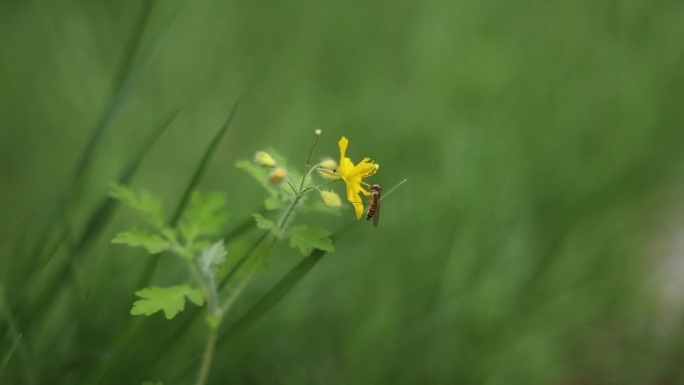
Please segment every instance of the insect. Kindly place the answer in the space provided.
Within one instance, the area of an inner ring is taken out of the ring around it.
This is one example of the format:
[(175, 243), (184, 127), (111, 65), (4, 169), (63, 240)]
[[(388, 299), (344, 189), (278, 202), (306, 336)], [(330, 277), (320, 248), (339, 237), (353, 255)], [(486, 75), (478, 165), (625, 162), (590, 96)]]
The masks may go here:
[(380, 206), (382, 187), (378, 184), (373, 184), (371, 187), (371, 193), (367, 215), (365, 219), (369, 220), (373, 217), (373, 223), (376, 228), (379, 222), (380, 212)]

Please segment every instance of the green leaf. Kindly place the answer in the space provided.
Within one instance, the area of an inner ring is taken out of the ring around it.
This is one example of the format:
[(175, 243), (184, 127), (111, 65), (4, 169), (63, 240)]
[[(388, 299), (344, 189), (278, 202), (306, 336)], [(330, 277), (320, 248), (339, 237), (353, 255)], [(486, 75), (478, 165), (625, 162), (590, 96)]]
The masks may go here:
[(117, 199), (125, 203), (138, 212), (155, 226), (159, 228), (164, 228), (165, 218), (162, 199), (144, 190), (137, 194), (131, 189), (125, 186), (119, 185), (114, 185), (110, 194), (113, 198)]
[(223, 230), (228, 218), (228, 214), (225, 209), (226, 201), (225, 195), (221, 193), (213, 193), (203, 194), (196, 190), (192, 195), (190, 202), (182, 217), (179, 226), (179, 230), (187, 242), (192, 242), (198, 237), (215, 235)]
[(189, 285), (180, 285), (182, 286), (162, 287), (154, 286), (140, 290), (135, 293), (137, 296), (142, 298), (134, 303), (130, 313), (133, 315), (150, 315), (160, 311), (163, 311), (167, 319), (173, 319), (179, 312), (184, 310), (185, 306), (186, 298), (200, 307), (204, 304), (205, 293), (199, 289), (190, 287)]
[(260, 214), (252, 214), (252, 215), (255, 219), (256, 220), (257, 228), (265, 230), (272, 230), (275, 226), (275, 225), (274, 221), (267, 219)]
[(301, 253), (306, 256), (310, 254), (313, 249), (317, 249), (330, 252), (334, 251), (333, 243), (330, 237), (331, 232), (321, 227), (301, 224), (290, 228), (290, 247), (298, 247)]
[(272, 196), (267, 198), (264, 201), (264, 205), (267, 210), (272, 211), (277, 210), (283, 207), (283, 203), (275, 197)]
[(111, 243), (126, 244), (133, 247), (143, 247), (148, 250), (149, 253), (156, 254), (161, 252), (170, 248), (170, 241), (159, 235), (143, 230), (134, 229), (127, 232), (118, 233)]
[(266, 190), (272, 195), (275, 196), (277, 195), (278, 188), (268, 182), (268, 169), (264, 168), (253, 163), (252, 161), (243, 159), (236, 163), (236, 168), (240, 169), (246, 172)]
[(161, 382), (155, 382), (145, 381), (141, 384), (144, 385), (163, 385), (163, 383)]
[(257, 228), (264, 230), (268, 230), (278, 237), (282, 237), (282, 232), (280, 228), (277, 228), (273, 220), (267, 219), (260, 214), (252, 214), (256, 221)]

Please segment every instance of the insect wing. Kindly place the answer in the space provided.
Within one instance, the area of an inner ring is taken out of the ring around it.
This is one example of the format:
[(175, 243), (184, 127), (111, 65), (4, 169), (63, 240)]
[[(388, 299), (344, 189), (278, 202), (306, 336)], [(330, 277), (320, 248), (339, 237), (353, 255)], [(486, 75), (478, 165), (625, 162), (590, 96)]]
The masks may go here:
[(381, 208), (380, 199), (379, 197), (375, 199), (377, 199), (375, 212), (373, 218), (373, 224), (376, 228), (378, 226), (380, 215), (380, 206)]

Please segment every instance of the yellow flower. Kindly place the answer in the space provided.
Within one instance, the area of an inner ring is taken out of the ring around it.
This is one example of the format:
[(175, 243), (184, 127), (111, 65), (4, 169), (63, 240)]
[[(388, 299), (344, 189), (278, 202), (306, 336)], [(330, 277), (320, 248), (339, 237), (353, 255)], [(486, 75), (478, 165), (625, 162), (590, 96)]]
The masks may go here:
[(350, 159), (345, 156), (349, 141), (346, 137), (342, 137), (339, 142), (340, 156), (340, 163), (338, 167), (338, 172), (346, 185), (347, 198), (349, 202), (353, 204), (357, 219), (360, 219), (364, 210), (363, 201), (359, 194), (363, 194), (368, 197), (371, 194), (361, 186), (370, 186), (361, 179), (374, 175), (380, 166), (374, 162), (369, 158), (364, 158), (355, 166)]

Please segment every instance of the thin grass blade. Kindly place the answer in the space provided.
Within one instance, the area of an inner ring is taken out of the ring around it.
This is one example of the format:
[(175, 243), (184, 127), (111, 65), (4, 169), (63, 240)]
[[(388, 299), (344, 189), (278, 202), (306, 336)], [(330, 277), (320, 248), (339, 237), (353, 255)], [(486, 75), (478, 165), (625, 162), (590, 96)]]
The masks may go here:
[(204, 174), (209, 163), (225, 134), (230, 126), (242, 97), (241, 93), (233, 106), (231, 111), (222, 127), (217, 131), (209, 145), (189, 184), (187, 185), (181, 200), (170, 220), (171, 227), (175, 227), (183, 213), (189, 201), (193, 191), (195, 190)]
[[(115, 210), (118, 206), (118, 201), (107, 196), (90, 218), (85, 228), (85, 231), (72, 251), (77, 254), (96, 239), (101, 233), (103, 229), (110, 221)], [(180, 108), (175, 110), (157, 127), (152, 135), (132, 161), (125, 167), (123, 172), (118, 181), (120, 185), (128, 185), (152, 147), (166, 130), (175, 120), (180, 113), (182, 109)]]
[(326, 253), (325, 251), (316, 249), (307, 257), (302, 260), (293, 268), (268, 292), (260, 299), (237, 321), (224, 333), (219, 337), (218, 344), (225, 342), (230, 336), (255, 322), (257, 320), (284, 297), (290, 290), (296, 286), (322, 258)]
[[(317, 249), (315, 249), (304, 259), (294, 267), (280, 280), (276, 283), (274, 287), (259, 300), (237, 321), (224, 333), (220, 336), (217, 342), (217, 349), (221, 349), (221, 344), (238, 332), (253, 324), (281, 299), (305, 277), (322, 258), (327, 252)], [(187, 365), (177, 371), (177, 375), (173, 376), (176, 380), (180, 381), (189, 375), (192, 369), (196, 367), (199, 358), (188, 361)], [(358, 221), (354, 220), (349, 222), (334, 233), (331, 237), (333, 244)], [(250, 250), (252, 253), (263, 237)], [(242, 258), (245, 259), (248, 255)]]
[[(184, 321), (156, 350), (154, 354), (150, 354), (151, 360), (141, 371), (136, 381), (142, 380), (144, 375), (157, 365), (165, 355), (166, 353), (172, 351), (173, 344), (180, 339), (203, 312), (201, 308), (194, 308), (189, 310), (190, 314)], [(219, 290), (224, 287), (230, 279), (249, 258), (251, 257), (258, 247), (266, 238), (269, 233), (265, 232), (247, 251), (245, 254), (236, 264), (222, 281), (219, 286)], [(249, 222), (253, 224), (253, 219), (249, 217)]]
[[(116, 90), (109, 100), (97, 124), (65, 185), (57, 196), (33, 249), (28, 260), (37, 265), (45, 265), (48, 261), (42, 260), (43, 253), (51, 239), (56, 225), (63, 222), (63, 218), (67, 211), (68, 202), (73, 201), (79, 182), (83, 179), (88, 167), (91, 163), (99, 142), (110, 125), (128, 95), (143, 73), (149, 66), (159, 48), (168, 35), (168, 30), (160, 35), (152, 48), (137, 64), (133, 64), (135, 55), (142, 43), (143, 31), (148, 23), (155, 0), (150, 0), (144, 4), (139, 20), (129, 42), (127, 51), (122, 62), (116, 82)], [(52, 258), (51, 254), (46, 258)]]
[[(84, 234), (80, 237), (78, 241), (70, 244), (70, 252), (73, 257), (70, 262), (72, 262), (82, 256), (83, 252), (97, 239), (111, 219), (118, 205), (119, 202), (107, 196), (96, 210), (90, 217), (86, 225)], [(138, 153), (125, 168), (118, 181), (121, 184), (128, 184), (135, 174), (139, 167), (151, 148), (176, 118), (180, 114), (181, 108), (175, 110), (157, 127), (152, 135)], [(54, 275), (53, 281), (46, 288), (45, 293), (55, 293), (58, 287), (65, 287), (65, 282), (64, 277), (71, 278), (69, 271), (74, 265), (73, 263), (65, 263), (60, 268), (60, 272)], [(52, 300), (53, 296), (48, 294), (38, 296), (43, 300), (33, 306), (34, 309), (43, 309), (48, 306), (48, 302)], [(39, 269), (29, 280), (29, 288), (34, 280), (39, 276), (42, 269)], [(49, 254), (50, 259), (59, 249), (59, 247), (54, 247)], [(65, 234), (61, 239), (63, 242), (67, 240), (69, 234)], [(32, 319), (27, 319), (26, 322), (31, 323)]]
[[(214, 136), (208, 147), (191, 180), (184, 190), (184, 193), (169, 223), (173, 228), (178, 223), (188, 203), (192, 193), (196, 188), (204, 174), (209, 163), (224, 136), (231, 124), (243, 95), (240, 94), (234, 104), (226, 120), (223, 125)], [(136, 287), (144, 287), (148, 285), (154, 274), (159, 261), (163, 253), (151, 256), (150, 260), (145, 267), (139, 282)], [(184, 334), (201, 312), (195, 311), (176, 331), (173, 335), (180, 336)], [(153, 367), (162, 355), (161, 353), (154, 356), (152, 360), (140, 373), (141, 378)], [(127, 325), (123, 328), (129, 332), (124, 333), (131, 338), (137, 335), (136, 331), (131, 332), (130, 328), (133, 322), (129, 321)], [(118, 364), (111, 364), (105, 371), (101, 372), (101, 379), (114, 368)], [(161, 347), (173, 346), (176, 339), (175, 337), (172, 339), (168, 339)]]

